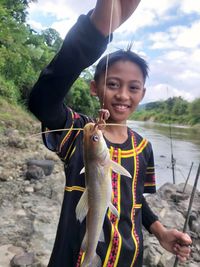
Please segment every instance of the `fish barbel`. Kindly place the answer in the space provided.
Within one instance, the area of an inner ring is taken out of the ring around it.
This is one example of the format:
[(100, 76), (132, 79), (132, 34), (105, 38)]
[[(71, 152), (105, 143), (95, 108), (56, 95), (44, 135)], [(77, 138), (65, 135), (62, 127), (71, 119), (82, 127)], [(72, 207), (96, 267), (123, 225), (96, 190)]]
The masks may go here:
[(115, 216), (119, 217), (118, 211), (112, 203), (111, 201), (112, 197), (112, 192), (111, 169), (116, 172), (131, 178), (131, 176), (125, 168), (110, 159), (110, 154), (103, 136), (102, 131), (98, 129), (98, 125), (93, 123), (87, 123), (83, 130), (83, 139), (84, 167), (81, 173), (85, 172), (85, 180), (86, 188), (80, 199), (76, 209), (76, 217), (81, 223), (86, 216), (86, 232), (80, 248), (86, 253), (81, 267), (98, 267), (102, 266), (101, 259), (96, 253), (96, 249), (99, 241), (104, 241), (103, 228), (104, 220), (108, 207)]

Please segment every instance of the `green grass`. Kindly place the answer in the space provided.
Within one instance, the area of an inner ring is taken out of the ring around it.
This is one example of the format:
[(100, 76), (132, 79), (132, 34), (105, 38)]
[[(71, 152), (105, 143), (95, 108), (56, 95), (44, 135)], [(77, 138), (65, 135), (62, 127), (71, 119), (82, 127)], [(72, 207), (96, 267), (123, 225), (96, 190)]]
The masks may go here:
[(9, 102), (1, 97), (0, 98), (0, 132), (2, 132), (6, 129), (10, 128), (20, 130), (18, 131), (26, 133), (29, 132), (34, 132), (34, 129), (38, 123), (37, 123), (36, 119), (32, 116), (21, 106), (9, 103)]

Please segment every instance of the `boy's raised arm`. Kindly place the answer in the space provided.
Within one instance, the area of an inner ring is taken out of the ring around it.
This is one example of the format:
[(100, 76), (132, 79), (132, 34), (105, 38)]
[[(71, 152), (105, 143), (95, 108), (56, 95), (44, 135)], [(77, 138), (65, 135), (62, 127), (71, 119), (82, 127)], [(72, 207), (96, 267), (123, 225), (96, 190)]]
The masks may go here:
[[(91, 15), (91, 19), (98, 30), (106, 36), (109, 35), (111, 14), (112, 14), (112, 21), (111, 32), (114, 32), (121, 24), (127, 20), (136, 9), (141, 0), (98, 0), (96, 4), (96, 6)], [(113, 4), (113, 13), (112, 10), (112, 2)]]
[[(63, 104), (64, 99), (69, 89), (80, 74), (82, 70), (93, 64), (102, 54), (105, 51), (108, 41), (106, 37), (109, 33), (110, 18), (111, 6), (112, 0), (98, 0), (96, 6), (90, 15), (84, 16), (85, 15), (80, 16), (77, 22), (68, 33), (59, 52), (50, 63), (42, 72), (38, 80), (34, 86), (30, 95), (29, 102), (29, 109), (43, 124), (45, 126), (51, 129), (63, 128), (66, 120), (66, 109)], [(122, 24), (133, 12), (140, 1), (138, 0), (114, 0), (113, 25), (111, 31), (112, 32)]]

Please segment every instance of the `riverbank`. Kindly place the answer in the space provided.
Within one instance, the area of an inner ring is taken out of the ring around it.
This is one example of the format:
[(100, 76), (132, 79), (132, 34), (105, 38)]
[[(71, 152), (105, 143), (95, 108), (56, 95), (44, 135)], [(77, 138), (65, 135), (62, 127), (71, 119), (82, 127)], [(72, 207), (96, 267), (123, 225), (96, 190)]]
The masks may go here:
[[(0, 263), (0, 267), (9, 267), (12, 261), (12, 267), (46, 267), (48, 262), (53, 245), (60, 211), (64, 189), (64, 178), (63, 167), (58, 158), (52, 153), (45, 149), (39, 137), (31, 137), (31, 140), (21, 135), (18, 130), (10, 128), (0, 134), (1, 145), (0, 150), (1, 155), (0, 162)], [(168, 183), (160, 187), (157, 194), (147, 196), (147, 200), (166, 227), (182, 229), (184, 223), (192, 187), (188, 186), (185, 194), (181, 193), (182, 185), (173, 185)], [(174, 256), (166, 252), (161, 248), (156, 239), (145, 231), (144, 234), (144, 261), (147, 267), (164, 267), (173, 266)], [(200, 262), (199, 251), (200, 215), (199, 192), (197, 192), (194, 203), (188, 231), (193, 239), (192, 256), (189, 262), (181, 266), (198, 267)]]
[[(48, 262), (53, 245), (64, 191), (64, 179), (63, 166), (58, 157), (46, 149), (42, 143), (40, 136), (32, 136), (32, 134), (40, 131), (40, 124), (30, 116), (22, 109), (15, 109), (8, 106), (0, 114), (0, 177), (0, 267), (46, 267)], [(160, 187), (157, 194), (147, 197), (149, 203), (157, 214), (162, 222), (168, 227), (174, 227), (182, 229), (186, 214), (191, 188), (188, 186), (185, 197), (181, 198), (177, 190), (181, 189), (181, 185), (174, 186), (169, 183)], [(174, 256), (165, 252), (160, 246), (154, 237), (144, 231), (144, 260), (147, 267), (163, 267), (174, 266), (167, 263), (174, 261)], [(188, 231), (191, 235), (193, 239), (192, 257), (189, 262), (182, 266), (195, 267), (199, 266), (199, 255), (200, 211), (199, 200), (200, 195), (197, 191), (193, 208), (193, 216), (190, 220), (190, 225)]]
[(152, 124), (162, 126), (166, 128), (171, 128), (169, 127), (175, 128), (179, 128), (193, 130), (197, 132), (199, 135), (200, 133), (200, 124), (198, 123), (194, 125), (184, 124), (183, 122), (181, 123), (177, 123), (165, 122), (155, 121), (155, 120), (151, 118), (147, 119), (138, 118), (134, 118), (134, 116), (128, 121), (132, 122), (131, 121), (143, 122), (148, 124)]
[(171, 97), (166, 100), (162, 101), (157, 101), (144, 104), (140, 105), (139, 106), (135, 112), (131, 115), (131, 119), (135, 120), (144, 121), (149, 121), (170, 124), (174, 124), (194, 126), (195, 125), (200, 124), (200, 98), (196, 98), (191, 102), (189, 102), (180, 97)]

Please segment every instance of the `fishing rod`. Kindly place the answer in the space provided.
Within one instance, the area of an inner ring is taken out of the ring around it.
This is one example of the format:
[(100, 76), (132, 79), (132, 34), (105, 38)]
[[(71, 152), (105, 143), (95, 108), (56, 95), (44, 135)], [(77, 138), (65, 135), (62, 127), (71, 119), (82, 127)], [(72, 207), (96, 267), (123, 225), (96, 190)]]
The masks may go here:
[[(200, 162), (199, 164), (196, 176), (193, 187), (191, 195), (189, 204), (187, 214), (184, 225), (183, 230), (183, 232), (184, 234), (187, 230), (188, 223), (190, 216), (193, 202), (196, 190), (199, 177), (200, 173)], [(178, 259), (177, 255), (173, 266), (173, 267), (177, 267), (178, 265)]]
[(192, 161), (190, 168), (186, 181), (183, 189), (183, 193), (185, 193), (186, 186), (187, 186), (190, 175), (192, 170), (193, 166), (194, 163)]
[[(175, 170), (176, 160), (174, 157), (173, 150), (173, 145), (172, 130), (171, 120), (172, 120), (171, 112), (171, 108), (170, 107), (169, 118), (169, 133), (170, 141), (171, 157), (171, 162), (172, 172), (173, 184), (176, 184), (175, 174)], [(167, 95), (169, 95), (168, 86), (167, 88)], [(170, 98), (167, 99), (170, 100)]]
[(171, 115), (170, 115), (169, 130), (170, 136), (170, 140), (171, 156), (171, 160), (172, 172), (173, 184), (176, 184), (175, 175), (175, 169), (176, 159), (174, 158), (173, 151), (173, 145), (172, 134), (171, 119)]

